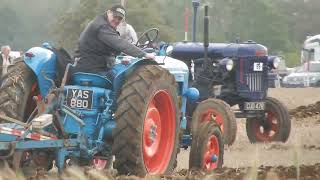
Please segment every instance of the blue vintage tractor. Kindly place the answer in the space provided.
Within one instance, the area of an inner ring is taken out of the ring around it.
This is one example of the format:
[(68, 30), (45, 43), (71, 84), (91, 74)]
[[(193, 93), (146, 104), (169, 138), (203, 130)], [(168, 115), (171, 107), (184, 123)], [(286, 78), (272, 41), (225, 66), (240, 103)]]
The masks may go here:
[[(198, 99), (199, 91), (188, 86), (189, 71), (187, 65), (181, 61), (166, 56), (166, 49), (152, 50), (158, 54), (156, 61), (152, 61), (125, 56), (118, 56), (111, 72), (113, 78), (91, 73), (74, 73), (71, 77), (69, 71), (76, 65), (79, 59), (74, 60), (73, 64), (69, 63), (65, 71), (57, 68), (61, 58), (71, 59), (63, 49), (55, 49), (46, 43), (41, 47), (33, 47), (25, 53), (22, 61), (16, 62), (3, 79), (0, 91), (0, 159), (7, 160), (14, 169), (29, 167), (40, 167), (48, 170), (52, 168), (54, 160), (60, 172), (66, 167), (72, 165), (85, 166), (92, 165), (99, 169), (109, 168), (112, 164), (120, 174), (131, 174), (144, 177), (147, 173), (154, 174), (166, 174), (171, 172), (177, 164), (176, 159), (180, 146), (186, 147), (191, 145), (195, 147), (191, 154), (193, 160), (191, 166), (209, 171), (222, 166), (223, 160), (223, 143), (220, 128), (213, 122), (208, 121), (200, 127), (202, 134), (194, 137), (187, 131), (186, 108), (187, 101), (194, 101)], [(198, 109), (194, 112), (206, 111), (206, 108)], [(151, 51), (147, 47), (145, 51)], [(58, 78), (59, 74), (64, 78)], [(223, 106), (219, 109), (227, 108)]]
[[(190, 42), (181, 42), (174, 44), (173, 51), (171, 57), (184, 61), (188, 66), (190, 71), (194, 70), (190, 75), (191, 84), (200, 91), (200, 101), (210, 98), (217, 98), (206, 102), (206, 107), (213, 109), (202, 116), (213, 116), (213, 119), (220, 125), (223, 132), (225, 143), (230, 145), (235, 141), (237, 128), (236, 122), (235, 118), (245, 118), (247, 134), (251, 143), (262, 142), (280, 141), (284, 142), (288, 139), (291, 127), (291, 123), (288, 111), (285, 105), (278, 100), (267, 96), (268, 88), (268, 72), (272, 69), (277, 68), (279, 63), (276, 59), (268, 58), (268, 52), (266, 47), (252, 41), (248, 41), (243, 43), (209, 43), (209, 25), (208, 8), (206, 8), (204, 43)], [(216, 106), (233, 106), (237, 105), (239, 108), (233, 116), (230, 111), (216, 111)], [(188, 116), (192, 116), (197, 103), (190, 103), (188, 110)]]

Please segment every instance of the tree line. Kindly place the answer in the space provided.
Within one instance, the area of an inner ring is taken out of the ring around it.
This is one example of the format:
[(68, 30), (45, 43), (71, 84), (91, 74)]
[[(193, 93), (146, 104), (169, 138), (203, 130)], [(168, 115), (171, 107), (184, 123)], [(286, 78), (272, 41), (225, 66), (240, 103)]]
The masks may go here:
[[(234, 42), (237, 38), (242, 41), (253, 40), (267, 46), (270, 53), (284, 55), (289, 65), (295, 65), (299, 63), (301, 45), (308, 34), (310, 35), (320, 34), (317, 30), (320, 29), (320, 0), (201, 0), (201, 5), (199, 9), (197, 39), (201, 41), (203, 32), (203, 5), (207, 3), (210, 7), (210, 42)], [(38, 45), (45, 41), (51, 42), (57, 46), (63, 46), (72, 52), (80, 33), (90, 20), (98, 14), (102, 13), (114, 3), (119, 3), (121, 0), (67, 0), (69, 1), (57, 0), (53, 1), (47, 0), (30, 0), (26, 1), (16, 0), (1, 0), (0, 11), (0, 44), (9, 44), (15, 48), (24, 50), (32, 46)], [(160, 29), (161, 36), (161, 40), (168, 42), (175, 42), (184, 40), (184, 22), (185, 10), (189, 9), (189, 39), (191, 39), (192, 23), (192, 5), (191, 0), (126, 0), (126, 6), (128, 15), (126, 21), (132, 25), (137, 30), (138, 34), (151, 27), (156, 27)]]

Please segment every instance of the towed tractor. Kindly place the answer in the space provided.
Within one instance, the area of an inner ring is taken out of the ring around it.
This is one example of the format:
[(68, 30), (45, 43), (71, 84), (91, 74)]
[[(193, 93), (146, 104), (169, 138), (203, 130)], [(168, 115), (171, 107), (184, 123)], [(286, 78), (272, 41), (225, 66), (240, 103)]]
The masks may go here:
[[(120, 174), (129, 174), (143, 177), (147, 174), (167, 174), (173, 171), (177, 164), (177, 154), (181, 146), (192, 146), (193, 150), (190, 154), (190, 167), (203, 169), (209, 171), (222, 166), (224, 149), (221, 128), (213, 121), (209, 121), (199, 124), (193, 124), (195, 132), (184, 131), (190, 122), (186, 121), (186, 106), (188, 101), (197, 101), (200, 92), (195, 88), (189, 88), (188, 82), (189, 72), (187, 65), (183, 62), (167, 56), (171, 49), (148, 49), (148, 43), (143, 47), (145, 51), (153, 51), (157, 54), (156, 61), (145, 60), (127, 56), (118, 56), (109, 76), (82, 72), (70, 73), (80, 59), (71, 59), (66, 50), (53, 48), (50, 44), (45, 43), (40, 47), (34, 47), (25, 52), (22, 61), (17, 61), (3, 78), (0, 93), (0, 159), (6, 161), (14, 170), (29, 168), (41, 168), (49, 171), (55, 163), (60, 173), (65, 168), (71, 166), (92, 166), (98, 169), (113, 168), (117, 169)], [(198, 121), (206, 120), (211, 118), (198, 116), (203, 111), (207, 111), (206, 107), (202, 107), (201, 102), (194, 112)], [(145, 33), (150, 44), (159, 36), (150, 39), (150, 31), (159, 33), (158, 29), (151, 29)], [(65, 68), (64, 62), (70, 62)], [(197, 134), (196, 130), (202, 133)]]
[[(285, 105), (278, 100), (268, 96), (268, 73), (271, 69), (275, 69), (279, 66), (278, 58), (268, 58), (268, 52), (266, 47), (251, 41), (240, 43), (209, 43), (209, 25), (208, 6), (205, 11), (204, 43), (192, 42), (180, 42), (174, 44), (171, 57), (182, 60), (188, 65), (190, 72), (190, 79), (192, 86), (197, 88), (200, 92), (200, 98), (198, 102), (202, 102), (209, 110), (202, 116), (209, 117), (219, 125), (223, 133), (225, 144), (231, 145), (235, 141), (237, 128), (236, 118), (242, 118), (246, 119), (246, 127), (247, 135), (251, 143), (277, 141), (286, 142), (289, 136), (291, 128), (291, 123), (288, 111)], [(191, 118), (196, 107), (199, 107), (198, 103), (189, 103), (188, 108), (187, 116)], [(228, 107), (223, 110), (217, 111), (217, 106), (234, 106), (239, 108), (233, 112)]]

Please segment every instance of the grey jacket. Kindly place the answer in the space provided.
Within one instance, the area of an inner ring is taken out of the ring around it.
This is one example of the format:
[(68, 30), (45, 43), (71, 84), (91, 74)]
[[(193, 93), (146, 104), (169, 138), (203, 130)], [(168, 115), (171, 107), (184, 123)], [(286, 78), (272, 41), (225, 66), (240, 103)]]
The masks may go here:
[(107, 20), (105, 14), (103, 14), (98, 16), (88, 24), (84, 31), (81, 34), (75, 52), (75, 57), (79, 57), (80, 59), (77, 66), (73, 71), (80, 72), (94, 72), (92, 73), (100, 72), (104, 72), (110, 69), (114, 63), (115, 56), (122, 52), (126, 54), (131, 56), (140, 58), (145, 56), (145, 53), (135, 46), (131, 44), (125, 40), (121, 39), (119, 34), (116, 29), (111, 26)]

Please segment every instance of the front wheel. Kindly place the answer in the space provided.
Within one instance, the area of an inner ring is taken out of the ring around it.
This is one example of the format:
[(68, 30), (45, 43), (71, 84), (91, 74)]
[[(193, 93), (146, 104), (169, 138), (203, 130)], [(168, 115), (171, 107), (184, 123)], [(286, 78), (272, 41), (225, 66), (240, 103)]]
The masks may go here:
[(192, 134), (195, 136), (199, 135), (198, 134), (198, 130), (200, 134), (199, 128), (202, 123), (212, 121), (216, 123), (219, 127), (221, 129), (224, 141), (224, 144), (228, 145), (232, 145), (234, 142), (236, 138), (237, 130), (237, 124), (235, 116), (232, 110), (228, 104), (221, 100), (215, 99), (210, 98), (210, 99), (205, 100), (198, 104), (195, 111), (193, 112), (192, 123)]
[(117, 101), (118, 107), (115, 114), (116, 126), (113, 132), (114, 141), (113, 148), (113, 152), (115, 156), (115, 160), (114, 165), (120, 174), (131, 174), (143, 177), (147, 174), (167, 174), (172, 172), (176, 163), (176, 159), (179, 146), (180, 112), (179, 114), (177, 87), (174, 77), (166, 70), (158, 66), (152, 65), (138, 67), (133, 73), (132, 72), (123, 86)]
[(291, 122), (288, 110), (285, 105), (275, 98), (267, 97), (265, 101), (266, 102), (265, 119), (249, 118), (246, 122), (246, 129), (248, 138), (251, 143), (264, 142), (271, 142), (275, 141), (286, 142), (289, 137), (291, 129)]
[(199, 131), (201, 132), (196, 138), (192, 139), (192, 143), (189, 161), (189, 167), (192, 169), (201, 169), (208, 173), (209, 173), (218, 168), (221, 168), (223, 164), (224, 145), (221, 131), (220, 129), (215, 122), (205, 122), (200, 125)]

